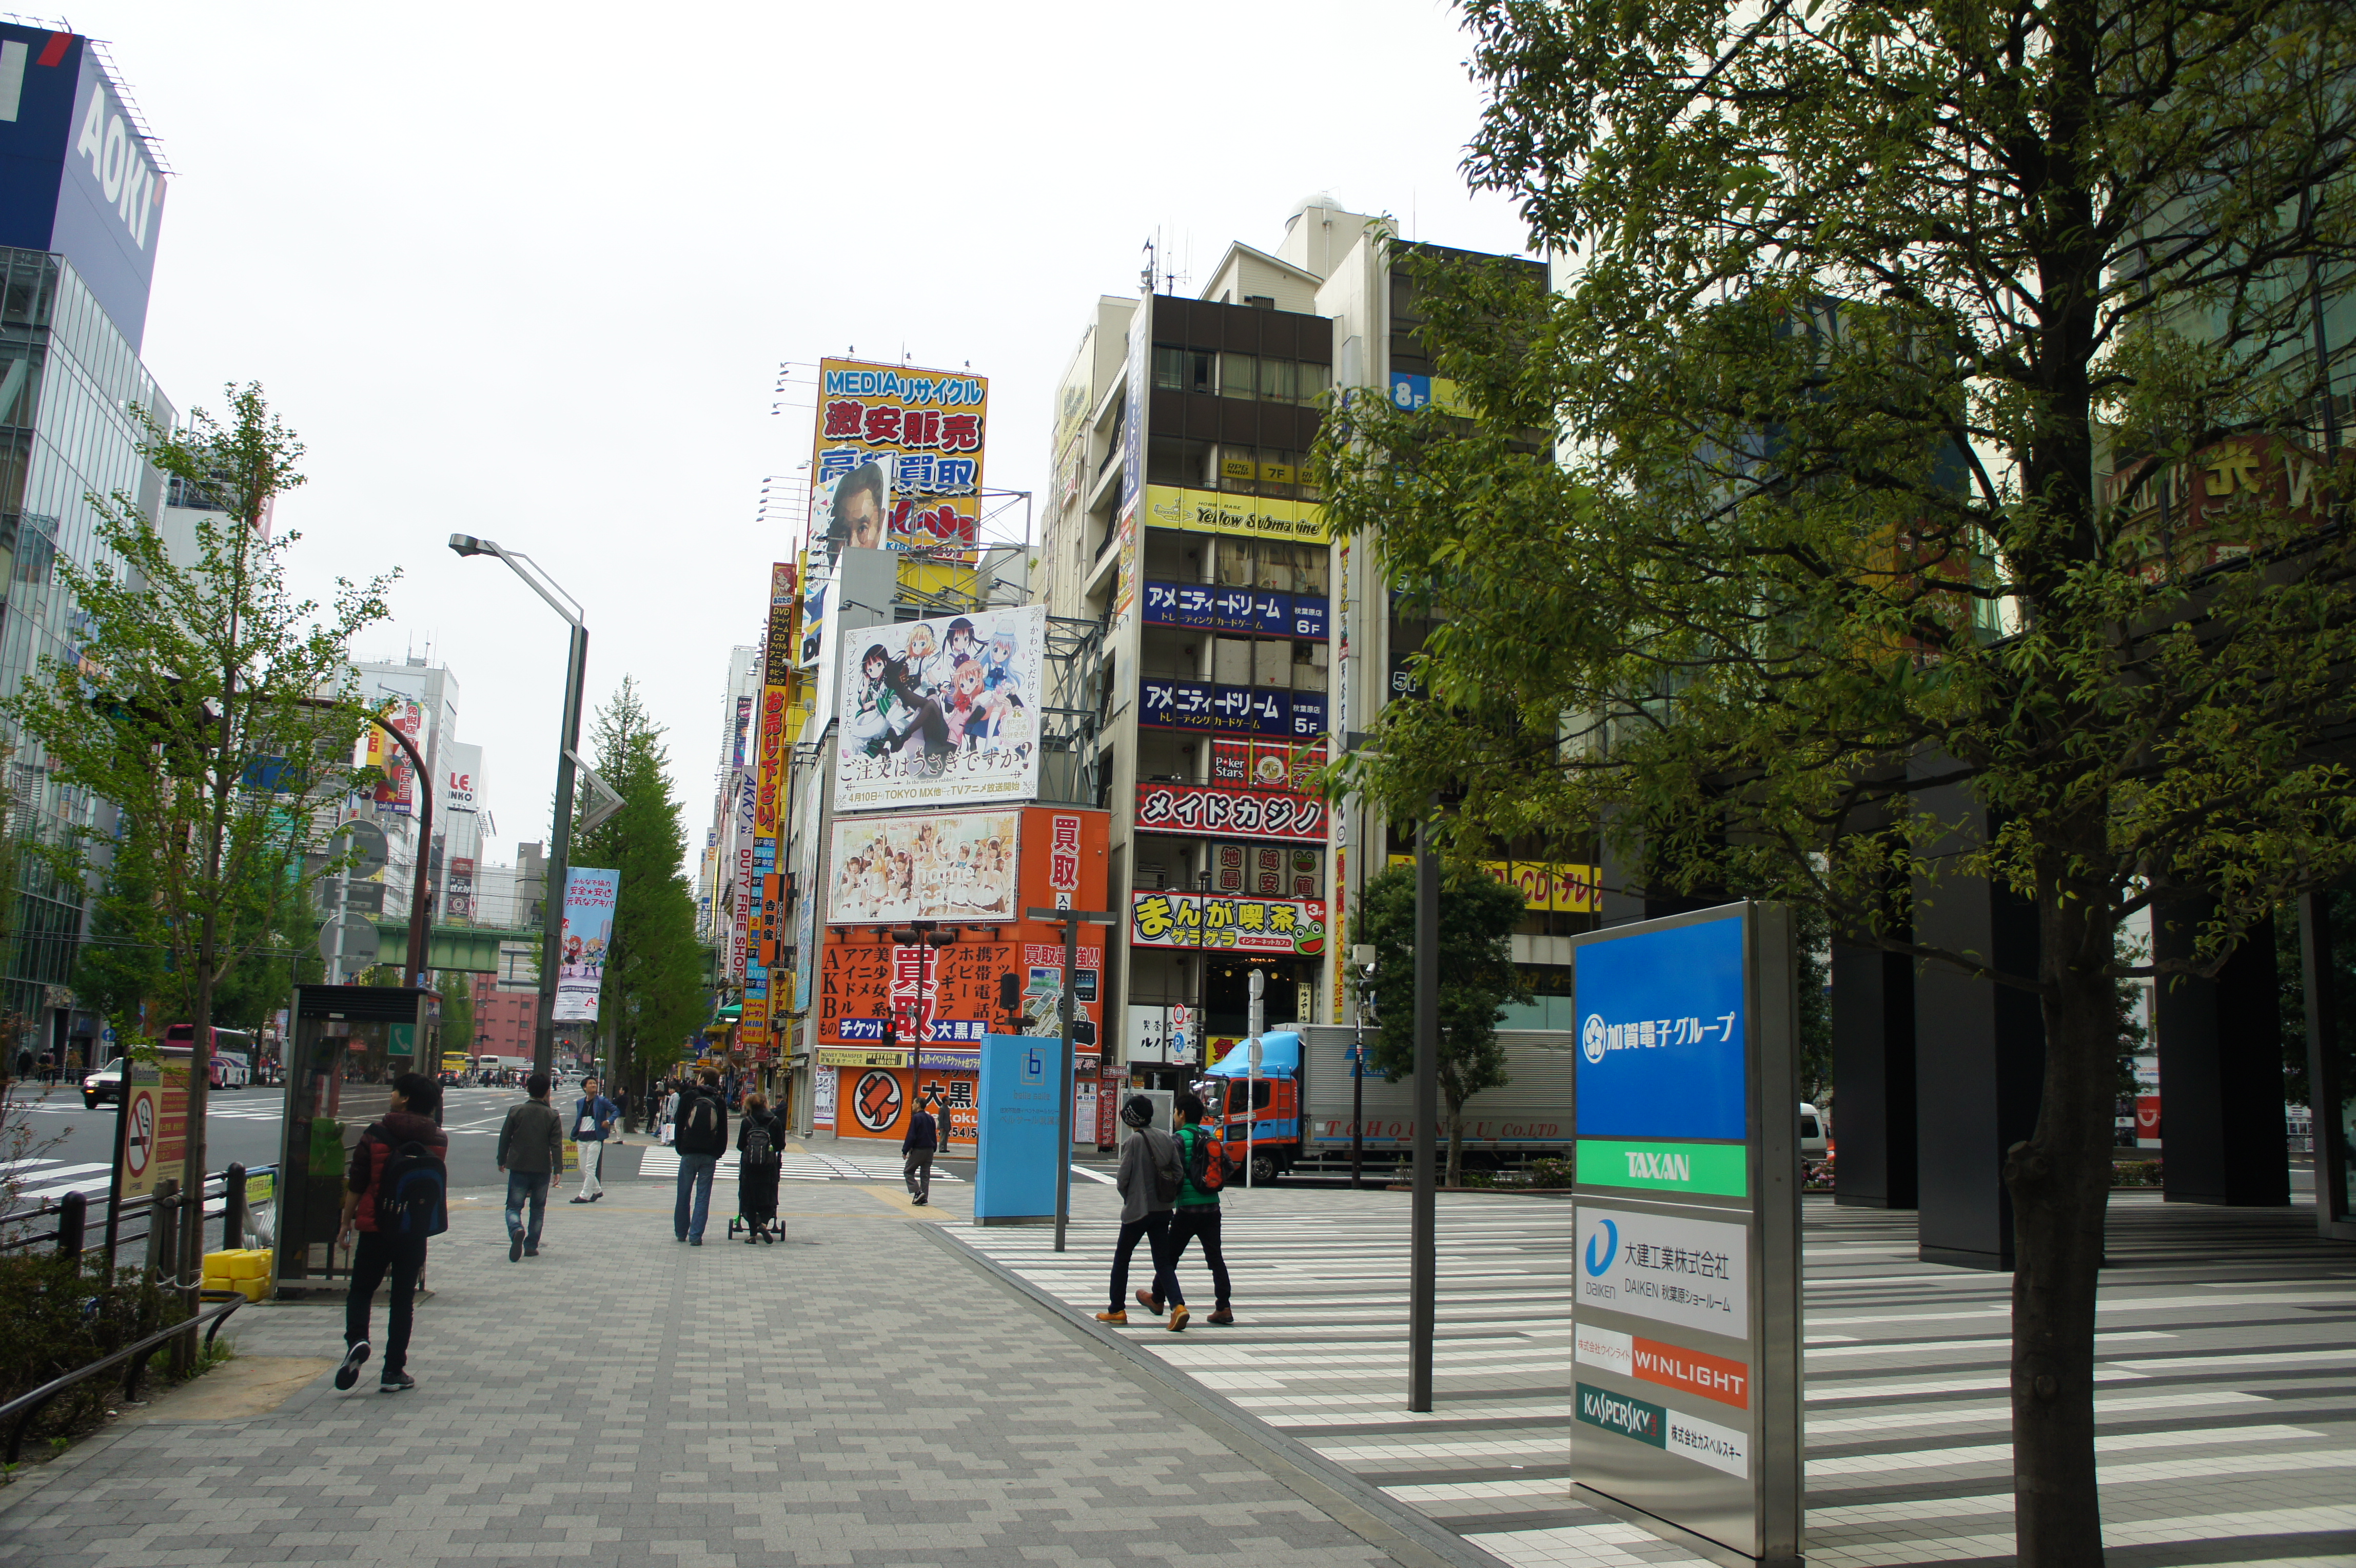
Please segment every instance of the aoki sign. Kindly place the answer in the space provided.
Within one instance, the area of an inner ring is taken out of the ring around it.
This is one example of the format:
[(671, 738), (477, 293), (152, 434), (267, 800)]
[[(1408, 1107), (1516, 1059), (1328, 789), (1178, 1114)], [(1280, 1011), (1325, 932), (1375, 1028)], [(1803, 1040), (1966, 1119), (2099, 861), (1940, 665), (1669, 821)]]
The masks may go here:
[(1796, 1016), (1791, 921), (1782, 907), (1744, 903), (1573, 937), (1573, 992), (1579, 1023), (1572, 1480), (1576, 1490), (1667, 1540), (1782, 1568), (1799, 1564), (1802, 1513)]

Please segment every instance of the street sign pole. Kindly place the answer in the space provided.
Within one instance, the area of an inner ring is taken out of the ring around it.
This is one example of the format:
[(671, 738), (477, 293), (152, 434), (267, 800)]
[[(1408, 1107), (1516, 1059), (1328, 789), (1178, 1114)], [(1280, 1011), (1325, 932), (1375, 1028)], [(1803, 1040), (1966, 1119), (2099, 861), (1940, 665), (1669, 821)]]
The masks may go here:
[(1247, 1189), (1253, 1186), (1253, 1163), (1256, 1125), (1258, 1116), (1257, 1079), (1262, 1058), (1265, 972), (1255, 968), (1249, 972), (1248, 982), (1248, 992), (1246, 1121), (1247, 1142), (1245, 1169)]
[(1433, 1409), (1432, 1369), (1436, 1329), (1436, 1154), (1434, 1138), (1438, 1110), (1439, 984), (1439, 859), (1432, 843), (1430, 814), (1418, 823), (1416, 858), (1415, 1037), (1412, 1138), (1414, 1161), (1410, 1206), (1409, 1358), (1409, 1411), (1427, 1413)]
[(1026, 919), (1060, 924), (1064, 927), (1063, 982), (1059, 1011), (1061, 1028), (1061, 1079), (1058, 1091), (1060, 1144), (1056, 1152), (1057, 1174), (1054, 1251), (1065, 1251), (1068, 1217), (1073, 1124), (1073, 1079), (1075, 1065), (1074, 1017), (1078, 927), (1083, 924), (1111, 925), (1111, 912), (1033, 908), (1025, 911)]

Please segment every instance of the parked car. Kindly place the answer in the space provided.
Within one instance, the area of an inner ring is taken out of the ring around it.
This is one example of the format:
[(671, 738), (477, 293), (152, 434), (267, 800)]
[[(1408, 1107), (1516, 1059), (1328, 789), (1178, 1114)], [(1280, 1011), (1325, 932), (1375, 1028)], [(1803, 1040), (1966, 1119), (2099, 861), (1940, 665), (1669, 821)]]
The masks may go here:
[(86, 1109), (94, 1109), (102, 1101), (121, 1101), (123, 1090), (123, 1061), (117, 1059), (85, 1076), (80, 1085)]

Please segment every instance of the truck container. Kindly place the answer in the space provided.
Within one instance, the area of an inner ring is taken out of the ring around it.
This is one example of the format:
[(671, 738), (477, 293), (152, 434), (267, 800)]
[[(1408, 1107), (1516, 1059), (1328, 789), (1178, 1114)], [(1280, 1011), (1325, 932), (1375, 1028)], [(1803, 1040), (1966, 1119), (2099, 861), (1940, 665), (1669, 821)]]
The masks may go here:
[[(1346, 1172), (1352, 1154), (1352, 1049), (1357, 1033), (1349, 1026), (1312, 1026), (1265, 1035), (1249, 1138), (1255, 1181), (1273, 1179), (1288, 1169)], [(1468, 1166), (1492, 1169), (1519, 1165), (1536, 1157), (1569, 1157), (1572, 1152), (1575, 1036), (1569, 1031), (1502, 1030), (1509, 1082), (1470, 1097), (1463, 1109), (1463, 1145)], [(1413, 1084), (1404, 1078), (1395, 1083), (1370, 1070), (1362, 1084), (1365, 1160), (1376, 1171), (1404, 1164), (1411, 1155)], [(1208, 1071), (1207, 1083), (1217, 1094), (1211, 1105), (1231, 1162), (1241, 1164), (1248, 1138), (1243, 1110), (1249, 1044), (1246, 1041)], [(1445, 1101), (1435, 1141), (1444, 1152), (1447, 1137)]]

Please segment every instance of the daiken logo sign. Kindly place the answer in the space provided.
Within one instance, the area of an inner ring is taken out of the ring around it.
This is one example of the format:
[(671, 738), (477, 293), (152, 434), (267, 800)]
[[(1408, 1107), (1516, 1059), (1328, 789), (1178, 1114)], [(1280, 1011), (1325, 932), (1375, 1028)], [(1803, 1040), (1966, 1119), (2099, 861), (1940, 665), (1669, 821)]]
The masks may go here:
[(1579, 1134), (1583, 1137), (1740, 1141), (1747, 1137), (1744, 922), (1730, 917), (1582, 944), (1575, 953), (1575, 995), (1580, 1042), (1576, 1066)]

